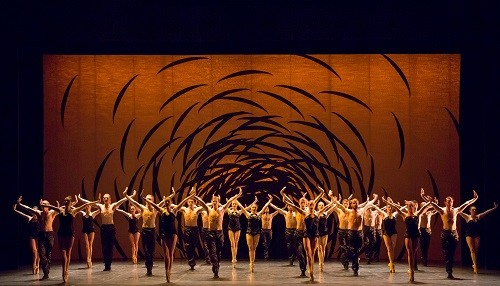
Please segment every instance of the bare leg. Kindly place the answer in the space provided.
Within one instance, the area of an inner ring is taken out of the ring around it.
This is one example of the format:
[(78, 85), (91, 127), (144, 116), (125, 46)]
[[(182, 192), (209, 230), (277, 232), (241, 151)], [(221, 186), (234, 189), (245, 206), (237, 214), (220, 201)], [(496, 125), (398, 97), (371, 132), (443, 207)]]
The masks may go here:
[(477, 274), (477, 252), (480, 241), (480, 239), (479, 237), (473, 238), (469, 236), (467, 236), (466, 239), (466, 241), (470, 250), (471, 260), (472, 258), (472, 265), (474, 273)]
[(325, 255), (326, 251), (326, 247), (328, 239), (328, 235), (325, 235), (318, 238), (318, 250), (319, 268), (320, 272), (323, 272), (323, 268)]
[(228, 230), (228, 234), (230, 242), (232, 258), (232, 264), (234, 269), (235, 265), (235, 264), (237, 260), (237, 251), (239, 238), (240, 234), (240, 230), (239, 230), (235, 232), (231, 230)]
[(92, 232), (88, 234), (88, 238), (89, 250), (87, 258), (89, 268), (92, 267), (92, 263), (93, 249), (93, 244), (95, 236), (95, 232)]
[(134, 236), (134, 247), (135, 253), (134, 251), (133, 257), (135, 258), (134, 263), (137, 264), (138, 254), (139, 242), (140, 236), (140, 232), (136, 232), (133, 236)]
[(30, 241), (30, 245), (32, 252), (32, 260), (33, 274), (38, 274), (39, 272), (39, 259), (40, 261), (38, 254), (37, 240), (33, 238), (31, 238)]
[(408, 272), (410, 281), (414, 281), (414, 261), (415, 259), (418, 242), (419, 238), (410, 239), (412, 238), (405, 238), (405, 244), (407, 251), (409, 268)]
[(170, 267), (171, 262), (170, 259), (170, 250), (168, 246), (168, 242), (166, 241), (165, 237), (162, 237), (162, 244), (163, 252), (165, 267), (166, 279), (169, 284), (170, 280), (170, 274), (168, 271), (168, 270)]
[(386, 246), (388, 255), (389, 263), (389, 269), (391, 273), (394, 273), (395, 272), (394, 267), (394, 251), (397, 237), (397, 233), (389, 237), (388, 235), (383, 235), (383, 239)]

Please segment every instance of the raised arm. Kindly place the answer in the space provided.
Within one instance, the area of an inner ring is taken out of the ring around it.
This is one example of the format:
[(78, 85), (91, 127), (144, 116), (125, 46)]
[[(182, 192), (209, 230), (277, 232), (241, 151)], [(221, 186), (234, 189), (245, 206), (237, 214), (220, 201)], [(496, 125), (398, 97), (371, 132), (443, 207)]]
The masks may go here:
[(129, 213), (125, 211), (120, 208), (118, 208), (115, 210), (122, 214), (128, 218), (132, 218), (132, 214)]
[(271, 206), (274, 210), (275, 209), (276, 212), (283, 215), (286, 215), (286, 211), (283, 211), (285, 210), (278, 207), (271, 203), (270, 204), (270, 208)]
[(74, 207), (71, 211), (71, 212), (73, 215), (74, 216), (80, 211), (84, 209), (86, 206), (91, 205), (95, 205), (100, 201), (92, 201), (94, 202), (85, 203), (81, 205), (78, 207)]
[(195, 195), (193, 198), (197, 201), (204, 210), (208, 213), (209, 211), (208, 205), (199, 197)]
[(269, 204), (272, 202), (273, 198), (270, 194), (268, 194), (268, 198), (269, 198), (268, 202), (266, 202), (266, 203), (261, 209), (258, 213), (259, 216), (262, 215), (262, 214), (267, 207), (269, 207)]
[(36, 210), (28, 206), (21, 203), (22, 199), (22, 196), (20, 196), (17, 200), (16, 202), (18, 206), (22, 207), (25, 210), (35, 215), (41, 215), (42, 212), (40, 210)]
[[(124, 192), (123, 193), (125, 196), (119, 200), (111, 204), (111, 209), (112, 207), (113, 211), (115, 210), (122, 204), (130, 198), (130, 200), (134, 205), (133, 201), (132, 196), (133, 198), (136, 194), (136, 191), (134, 190), (131, 197), (127, 195), (127, 190), (128, 188), (126, 187)], [(141, 205), (136, 202), (138, 205), (135, 206), (141, 209), (143, 209), (144, 208), (140, 207)]]
[(186, 197), (177, 205), (173, 205), (173, 208), (172, 208), (174, 212), (177, 212), (189, 199), (193, 199), (196, 194), (191, 192), (190, 193), (187, 197)]
[[(163, 208), (157, 204), (145, 197), (142, 197), (142, 199), (149, 203), (149, 204), (159, 212), (161, 213), (166, 212), (168, 213), (168, 209), (164, 208)], [(165, 197), (164, 196), (163, 201), (167, 200), (167, 197)]]
[(295, 209), (295, 211), (303, 215), (306, 215), (306, 212), (295, 205), (291, 199), (284, 194), (283, 193), (284, 203), (290, 206)]
[(239, 201), (240, 200), (236, 200), (237, 203), (240, 208), (242, 213), (247, 217), (248, 217), (250, 213), (249, 212)]
[(464, 210), (470, 205), (474, 203), (478, 198), (478, 195), (476, 191), (474, 189), (473, 192), (473, 198), (467, 201), (457, 208), (457, 211), (460, 212)]
[(406, 213), (404, 213), (401, 206), (397, 204), (395, 204), (388, 196), (388, 199), (385, 199), (385, 197), (382, 197), (382, 201), (387, 204), (391, 206), (395, 210), (404, 218), (406, 217)]
[(426, 212), (430, 204), (430, 202), (425, 203), (421, 208), (419, 208), (415, 214), (417, 216), (418, 216), (423, 213)]
[(498, 205), (495, 201), (494, 203), (494, 207), (487, 210), (477, 215), (478, 216), (478, 220), (482, 218), (488, 214), (492, 212), (497, 209)]
[(361, 208), (358, 206), (362, 211), (363, 212), (365, 212), (367, 208), (373, 206), (376, 201), (377, 201), (378, 197), (378, 195), (376, 194), (374, 194), (372, 195), (373, 199), (366, 202), (366, 204), (362, 207)]
[(14, 204), (13, 207), (14, 212), (18, 213), (20, 215), (24, 218), (28, 220), (28, 221), (31, 220), (32, 217), (18, 210), (17, 211), (16, 205), (18, 204)]
[(78, 194), (77, 196), (77, 200), (78, 199), (83, 202), (86, 203), (88, 203), (92, 201), (82, 198), (80, 194)]
[(226, 204), (225, 204), (221, 206), (224, 212), (225, 212), (233, 200), (234, 200), (240, 197), (243, 193), (241, 187), (239, 187), (239, 193), (227, 200)]

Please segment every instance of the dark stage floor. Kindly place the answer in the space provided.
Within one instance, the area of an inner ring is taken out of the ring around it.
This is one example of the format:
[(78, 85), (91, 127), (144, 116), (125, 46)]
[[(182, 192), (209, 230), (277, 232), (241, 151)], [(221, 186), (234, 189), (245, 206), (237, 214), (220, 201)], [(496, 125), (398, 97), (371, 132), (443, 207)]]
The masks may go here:
[[(190, 271), (185, 260), (176, 260), (173, 266), (171, 280), (171, 285), (200, 285), (215, 284), (219, 285), (266, 284), (327, 284), (358, 285), (409, 284), (406, 272), (408, 266), (402, 262), (396, 264), (396, 273), (388, 273), (387, 262), (380, 262), (366, 265), (362, 260), (358, 277), (353, 277), (352, 270), (344, 271), (339, 261), (331, 261), (327, 262), (323, 273), (318, 273), (318, 264), (315, 265), (315, 281), (310, 283), (308, 278), (299, 277), (300, 272), (297, 263), (293, 266), (289, 266), (286, 261), (257, 261), (253, 275), (249, 273), (248, 262), (244, 260), (238, 261), (236, 269), (232, 269), (231, 263), (227, 261), (221, 262), (220, 279), (212, 279), (211, 266), (201, 262), (194, 271)], [(42, 275), (31, 275), (31, 269), (25, 268), (15, 271), (0, 272), (0, 285), (142, 285), (153, 285), (166, 284), (165, 273), (162, 260), (156, 260), (152, 277), (147, 277), (143, 261), (136, 266), (128, 262), (113, 262), (111, 272), (102, 272), (103, 264), (96, 261), (91, 269), (87, 269), (85, 263), (72, 263), (70, 267), (69, 282), (64, 284), (61, 277), (61, 262), (54, 262), (49, 280), (39, 281)], [(415, 284), (442, 285), (500, 285), (500, 271), (496, 271), (480, 269), (479, 274), (473, 274), (470, 268), (456, 267), (454, 273), (456, 279), (452, 280), (446, 278), (446, 273), (442, 265), (432, 265), (428, 267), (420, 266), (420, 270), (415, 272)]]

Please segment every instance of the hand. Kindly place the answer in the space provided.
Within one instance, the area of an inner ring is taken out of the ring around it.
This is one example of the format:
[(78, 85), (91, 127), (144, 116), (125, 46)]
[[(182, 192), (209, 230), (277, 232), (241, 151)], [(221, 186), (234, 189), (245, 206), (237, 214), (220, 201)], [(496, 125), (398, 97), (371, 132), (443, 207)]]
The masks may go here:
[(334, 196), (333, 195), (333, 191), (331, 190), (329, 190), (328, 195), (330, 197)]
[(240, 187), (238, 187), (239, 189), (238, 197), (242, 195), (243, 193), (242, 188)]
[(123, 193), (124, 196), (127, 196), (128, 187), (126, 188), (125, 189)]
[(14, 204), (13, 207), (14, 212), (16, 209), (17, 204)]
[(478, 195), (476, 191), (474, 189), (473, 192), (473, 196), (476, 200), (478, 197)]
[(498, 206), (498, 203), (496, 202), (494, 202), (494, 208), (495, 210)]
[(136, 196), (137, 193), (136, 190), (133, 190), (133, 192), (131, 196), (133, 197)]
[(373, 196), (373, 199), (377, 199), (378, 198), (378, 194), (375, 193), (371, 196)]
[(16, 202), (17, 202), (17, 204), (21, 203), (22, 199), (22, 196), (19, 196), (19, 197)]
[(272, 201), (273, 199), (272, 195), (268, 194), (269, 200)]
[(196, 196), (196, 189), (193, 187), (192, 186), (190, 193), (189, 194), (194, 196), (195, 194)]
[(421, 196), (424, 196), (425, 194), (425, 192), (423, 188), (421, 188)]

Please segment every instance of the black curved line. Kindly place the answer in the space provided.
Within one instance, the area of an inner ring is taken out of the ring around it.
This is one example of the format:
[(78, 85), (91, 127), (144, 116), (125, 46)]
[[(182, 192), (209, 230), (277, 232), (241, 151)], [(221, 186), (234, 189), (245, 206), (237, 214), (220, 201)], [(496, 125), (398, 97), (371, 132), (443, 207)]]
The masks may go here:
[(236, 88), (238, 89), (233, 89), (224, 91), (218, 94), (217, 94), (206, 101), (198, 110), (199, 113), (203, 108), (209, 104), (214, 101), (222, 98), (226, 96), (227, 95), (238, 92), (246, 90), (250, 90), (246, 88)]
[(258, 74), (264, 74), (273, 75), (270, 73), (265, 71), (255, 70), (242, 70), (228, 75), (224, 77), (217, 81), (217, 83), (221, 82), (221, 81), (235, 77), (247, 75)]
[(293, 86), (285, 85), (275, 85), (278, 87), (289, 89), (305, 96), (309, 98), (317, 103), (326, 111), (326, 109), (324, 105), (314, 96), (310, 93), (304, 90)]
[(355, 173), (356, 176), (358, 180), (359, 187), (361, 194), (361, 198), (364, 199), (369, 199), (369, 198), (366, 192), (365, 187), (363, 183), (363, 179), (362, 177), (356, 169), (352, 168)]
[(150, 138), (159, 128), (164, 122), (173, 117), (174, 116), (169, 116), (163, 119), (154, 126), (151, 129), (146, 135), (143, 139), (141, 144), (138, 150), (137, 156), (137, 160), (138, 159), (143, 149), (147, 142)]
[(111, 155), (116, 149), (112, 149), (103, 160), (100, 165), (97, 171), (96, 176), (94, 182), (94, 189), (93, 191), (94, 195), (94, 199), (96, 196), (97, 190), (100, 178), (102, 174), (104, 168), (108, 160)]
[(367, 149), (367, 147), (362, 135), (360, 133), (354, 125), (347, 119), (338, 113), (336, 112), (331, 112), (336, 115), (343, 121), (344, 121), (353, 132), (356, 136), (362, 145), (365, 151), (365, 154), (368, 154)]
[(131, 127), (135, 120), (135, 117), (129, 124), (126, 130), (122, 139), (120, 150), (120, 160), (121, 166), (123, 173), (125, 173), (124, 166), (124, 160), (125, 150), (126, 144)]
[[(131, 192), (133, 189), (133, 187), (135, 183), (137, 177), (139, 173), (144, 166), (145, 165), (141, 165), (135, 172), (131, 178), (130, 182), (129, 180), (128, 188), (128, 192)], [(138, 190), (139, 193), (142, 190)]]
[(375, 176), (375, 170), (373, 157), (370, 155), (371, 164), (370, 168), (371, 174), (370, 172), (370, 177), (368, 186), (367, 191), (368, 196), (372, 194), (374, 184)]
[(319, 64), (327, 69), (333, 73), (341, 80), (342, 80), (338, 73), (329, 65), (323, 61), (311, 56), (304, 54), (297, 54), (297, 56), (303, 57)]
[(303, 119), (305, 119), (304, 115), (303, 114), (298, 107), (291, 102), (285, 98), (277, 94), (271, 92), (265, 91), (256, 91), (259, 93), (265, 94), (274, 98), (284, 103), (289, 106), (293, 109), (298, 113), (300, 114)]
[(118, 189), (117, 180), (116, 176), (114, 179), (114, 190), (115, 196), (117, 201), (121, 198), (120, 193)]
[(433, 176), (431, 172), (427, 169), (426, 170), (430, 178), (433, 189), (434, 197), (435, 197), (439, 200), (440, 198), (439, 189), (434, 177)]
[(74, 81), (78, 75), (75, 75), (71, 80), (66, 89), (63, 96), (61, 104), (61, 122), (63, 129), (64, 127), (64, 119), (66, 106), (69, 95), (69, 93)]
[(202, 86), (207, 86), (207, 84), (199, 84), (191, 86), (190, 86), (183, 89), (179, 91), (174, 94), (160, 107), (159, 111), (161, 111), (166, 105), (182, 95), (190, 91)]
[(392, 112), (391, 113), (395, 120), (397, 125), (399, 138), (401, 151), (401, 156), (400, 161), (399, 168), (401, 168), (404, 158), (405, 152), (405, 142), (404, 133), (401, 125), (396, 115)]
[(401, 78), (404, 82), (408, 90), (409, 94), (409, 96), (411, 96), (411, 92), (410, 88), (409, 83), (404, 73), (396, 63), (390, 58), (384, 54), (381, 54), (393, 67), (397, 72)]
[(174, 125), (174, 126), (171, 133), (169, 141), (170, 140), (172, 140), (174, 138), (175, 134), (185, 118), (186, 118), (189, 113), (195, 106), (199, 104), (199, 102), (195, 102), (197, 103), (192, 104), (189, 108), (184, 111)]
[(130, 85), (135, 79), (139, 74), (133, 76), (124, 86), (119, 93), (115, 102), (113, 110), (113, 124), (114, 122), (115, 115), (121, 100), (124, 95), (126, 91)]
[(367, 109), (372, 113), (374, 113), (373, 112), (369, 106), (362, 101), (355, 97), (346, 93), (335, 91), (330, 90), (327, 90), (319, 92), (321, 94), (331, 94), (339, 96), (355, 102), (361, 105)]
[(460, 128), (459, 123), (455, 116), (453, 114), (449, 109), (445, 107), (445, 108), (452, 120), (455, 126), (456, 131), (460, 138)]
[(259, 104), (251, 100), (244, 98), (228, 96), (225, 97), (220, 99), (226, 100), (230, 100), (239, 102), (247, 104), (258, 108), (268, 113), (268, 111), (263, 107)]
[(174, 66), (192, 61), (204, 59), (210, 59), (206, 57), (188, 57), (190, 58), (185, 58), (178, 60), (174, 61), (160, 69), (157, 73), (157, 75), (163, 71), (169, 68)]
[(83, 199), (87, 199), (85, 187), (85, 177), (83, 177), (81, 183), (81, 196)]
[(384, 193), (385, 198), (388, 198), (389, 197), (388, 193), (384, 187), (381, 188)]

